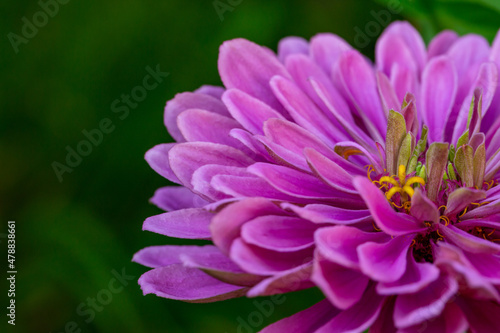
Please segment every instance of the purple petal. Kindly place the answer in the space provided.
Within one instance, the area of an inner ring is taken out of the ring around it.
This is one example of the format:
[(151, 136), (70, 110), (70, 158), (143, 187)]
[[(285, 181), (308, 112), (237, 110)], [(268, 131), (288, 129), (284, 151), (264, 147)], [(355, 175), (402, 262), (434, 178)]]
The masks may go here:
[(411, 206), (410, 213), (417, 219), (421, 221), (431, 221), (435, 223), (439, 221), (440, 214), (435, 204), (426, 197), (418, 187), (411, 199)]
[(443, 215), (449, 216), (453, 216), (459, 213), (473, 202), (476, 202), (486, 197), (485, 191), (468, 188), (459, 188), (451, 193), (448, 198), (446, 209)]
[(337, 65), (338, 74), (347, 95), (356, 108), (359, 116), (363, 119), (365, 125), (373, 138), (377, 141), (384, 142), (387, 123), (386, 118), (378, 92), (377, 84), (374, 72), (360, 53), (356, 51), (348, 51), (342, 54)]
[(225, 255), (215, 246), (206, 246), (204, 247), (198, 247), (198, 251), (185, 252), (180, 254), (180, 259), (185, 267), (200, 269), (207, 274), (225, 283), (242, 286), (252, 286), (261, 281), (262, 277), (246, 273), (229, 258)]
[(458, 39), (450, 48), (447, 53), (452, 58), (454, 62), (460, 78), (463, 77), (473, 64), (481, 63), (487, 60), (489, 53), (489, 43), (484, 37), (472, 34), (468, 34)]
[(345, 135), (339, 130), (309, 98), (294, 82), (280, 76), (274, 76), (270, 83), (274, 93), (279, 100), (288, 111), (297, 124), (298, 124), (319, 138), (325, 143), (332, 144), (338, 141), (342, 141), (346, 139)]
[(163, 267), (168, 265), (181, 263), (180, 254), (196, 254), (206, 252), (206, 251), (211, 252), (218, 251), (213, 245), (201, 246), (183, 246), (165, 245), (163, 246), (151, 246), (141, 250), (134, 255), (132, 261), (147, 267), (154, 268)]
[(336, 35), (327, 33), (323, 33), (315, 36), (311, 39), (310, 48), (310, 53), (315, 62), (321, 66), (325, 73), (330, 74), (332, 70), (333, 65), (337, 62), (341, 54), (348, 50), (353, 48), (344, 40), (340, 37)]
[(477, 236), (472, 235), (452, 225), (446, 227), (444, 226), (440, 226), (440, 230), (444, 237), (444, 238), (460, 247), (462, 249), (469, 252), (475, 253), (479, 253), (496, 254), (500, 252), (500, 245)]
[(420, 34), (410, 23), (403, 21), (397, 21), (392, 23), (387, 27), (382, 36), (379, 40), (383, 38), (386, 34), (389, 40), (393, 40), (396, 36), (401, 38), (412, 55), (420, 71), (422, 70), (427, 60), (426, 49), (424, 42)]
[(466, 331), (469, 326), (463, 313), (458, 306), (452, 302), (448, 302), (445, 307), (440, 316), (431, 319), (416, 325), (410, 326), (398, 331), (400, 333), (424, 333), (422, 332), (431, 333), (462, 333)]
[(407, 93), (414, 93), (418, 98), (419, 86), (418, 78), (412, 70), (405, 67), (401, 66), (396, 63), (393, 67), (391, 71), (390, 81), (395, 90), (398, 100), (402, 101)]
[(374, 243), (387, 241), (389, 240), (389, 236), (383, 233), (367, 232), (362, 231), (357, 228), (348, 226), (333, 226), (335, 227), (320, 228), (315, 234), (315, 241), (318, 250), (324, 258), (333, 262), (349, 268), (356, 269), (360, 268), (357, 248), (363, 244), (370, 242)]
[(214, 177), (223, 176), (252, 176), (247, 172), (245, 168), (227, 166), (212, 164), (209, 164), (202, 166), (195, 171), (192, 176), (191, 183), (194, 191), (202, 196), (207, 198), (211, 201), (216, 201), (226, 199), (229, 197), (226, 193), (215, 187), (212, 182)]
[[(476, 268), (468, 259), (463, 251), (457, 247), (448, 243), (444, 243), (440, 242), (436, 248), (435, 253), (435, 259), (434, 264), (442, 270), (453, 272), (457, 280), (463, 281), (464, 286), (461, 288), (466, 290), (468, 295), (483, 299), (491, 299), (496, 301), (500, 300), (500, 296), (498, 291), (495, 288), (488, 280), (488, 278), (481, 275)], [(480, 254), (475, 256), (485, 256), (484, 260), (492, 255)]]
[(458, 290), (458, 284), (454, 279), (447, 275), (439, 278), (422, 290), (414, 294), (404, 294), (397, 297), (395, 306), (394, 319), (396, 326), (400, 328), (412, 326), (440, 315), (444, 309), (448, 301)]
[(213, 241), (223, 252), (228, 253), (234, 239), (239, 237), (241, 228), (243, 224), (258, 217), (268, 215), (285, 215), (284, 211), (268, 200), (261, 198), (248, 198), (225, 207), (222, 211), (215, 215), (210, 226), (213, 236)]
[(284, 38), (279, 42), (278, 47), (278, 58), (283, 64), (289, 56), (297, 54), (302, 54), (307, 55), (309, 51), (309, 43), (304, 38), (292, 36)]
[(369, 278), (359, 271), (348, 268), (332, 262), (324, 258), (321, 254), (321, 250), (318, 250), (314, 263), (314, 270), (311, 278), (314, 282), (331, 302), (335, 306), (341, 309), (346, 309), (358, 302), (361, 298), (369, 282)]
[(407, 265), (405, 273), (399, 280), (389, 283), (381, 282), (377, 284), (377, 292), (382, 295), (395, 295), (415, 293), (421, 290), (434, 281), (439, 277), (440, 273), (439, 269), (431, 263), (417, 263), (414, 258), (410, 250), (407, 255)]
[(143, 225), (143, 230), (146, 230), (171, 237), (189, 239), (209, 239), (211, 236), (209, 226), (211, 220), (214, 214), (200, 208), (190, 208), (187, 209), (170, 212), (150, 217), (146, 219)]
[(305, 148), (304, 154), (311, 169), (314, 173), (330, 186), (344, 192), (351, 193), (357, 193), (352, 183), (353, 176), (347, 172), (339, 165), (322, 154), (311, 148)]
[(162, 209), (166, 211), (173, 211), (188, 208), (198, 208), (203, 206), (207, 204), (208, 202), (192, 192), (188, 188), (181, 186), (168, 186), (157, 189), (154, 194), (154, 195), (150, 200), (151, 203)]
[(246, 290), (238, 286), (230, 285), (222, 282), (212, 277), (197, 269), (189, 268), (185, 267), (180, 264), (174, 264), (164, 267), (156, 268), (145, 273), (140, 277), (138, 282), (145, 295), (152, 293), (158, 296), (177, 300), (181, 300), (189, 302), (200, 303), (213, 302), (243, 296)]
[(266, 249), (246, 243), (240, 237), (233, 242), (231, 247), (230, 254), (231, 259), (247, 272), (258, 275), (273, 275), (299, 266), (311, 261), (312, 259), (313, 251), (311, 247), (303, 250), (292, 252), (279, 252)]
[(315, 177), (283, 166), (261, 163), (256, 163), (248, 167), (248, 171), (264, 179), (272, 186), (286, 194), (300, 198), (334, 200), (339, 204), (342, 202), (351, 205), (359, 206), (360, 202), (357, 196), (344, 193), (329, 187)]
[[(349, 107), (333, 84), (333, 83), (327, 74), (309, 57), (302, 55), (295, 55), (288, 58), (286, 62), (286, 67), (292, 77), (301, 90), (305, 92), (313, 102), (321, 108), (325, 114), (332, 122), (336, 126), (340, 128), (339, 124), (342, 125), (342, 121), (353, 122), (353, 121)], [(311, 83), (312, 79), (321, 85), (331, 100), (331, 105), (326, 105), (316, 91), (314, 87)]]
[(344, 115), (340, 106), (338, 106), (338, 101), (343, 100), (342, 96), (335, 97), (339, 93), (332, 94), (331, 90), (328, 89), (329, 84), (324, 83), (315, 79), (315, 77), (310, 77), (308, 80), (313, 88), (315, 93), (328, 110), (332, 113), (335, 118), (343, 127), (347, 133), (351, 136), (353, 140), (362, 145), (368, 149), (373, 150), (374, 143), (374, 139), (367, 134), (356, 125), (353, 120), (349, 110)]
[(457, 90), (457, 74), (452, 62), (447, 56), (440, 56), (430, 60), (422, 74), (422, 100), (421, 111), (423, 122), (429, 127), (428, 136), (429, 144), (438, 141), (443, 141), (444, 137), (444, 131), (445, 125), (453, 107)]
[(299, 216), (312, 222), (317, 223), (349, 224), (353, 224), (372, 221), (370, 210), (351, 210), (327, 205), (315, 204), (307, 205), (303, 207), (285, 203), (281, 205), (284, 209), (289, 209), (296, 213)]
[(360, 267), (363, 272), (374, 280), (388, 283), (396, 281), (402, 277), (406, 270), (407, 262), (407, 253), (414, 237), (408, 235), (396, 237), (386, 243), (382, 243), (368, 242), (357, 247), (357, 251), (359, 258)]
[(155, 146), (147, 151), (145, 155), (145, 159), (152, 169), (165, 178), (175, 183), (181, 183), (178, 178), (172, 170), (168, 159), (169, 151), (177, 145), (177, 143), (173, 143), (169, 144), (160, 144)]
[(282, 115), (261, 101), (238, 89), (229, 89), (223, 95), (222, 99), (232, 116), (246, 129), (252, 133), (257, 134), (263, 134), (263, 127), (266, 120), (273, 118), (284, 119)]
[(483, 301), (470, 298), (459, 298), (457, 302), (466, 318), (472, 332), (484, 333), (495, 332), (500, 332), (500, 321), (498, 320), (500, 317), (500, 304), (489, 301)]
[(184, 93), (178, 94), (171, 100), (167, 104), (165, 108), (164, 118), (164, 122), (171, 136), (178, 142), (182, 142), (186, 141), (177, 125), (177, 116), (184, 111), (190, 109), (202, 109), (222, 115), (229, 116), (229, 114), (223, 103), (217, 98), (201, 93), (196, 93), (186, 92)]
[(400, 213), (396, 213), (383, 194), (369, 179), (362, 177), (356, 177), (353, 181), (354, 185), (368, 206), (378, 227), (388, 234), (395, 236), (403, 235), (414, 232), (419, 232), (425, 230), (422, 223), (419, 223), (416, 219), (409, 215)]
[(401, 108), (401, 104), (398, 99), (393, 87), (390, 82), (388, 77), (384, 73), (377, 71), (376, 75), (377, 79), (377, 83), (379, 95), (380, 95), (381, 101), (384, 107), (384, 111), (388, 114), (388, 111), (392, 109), (397, 111)]
[(456, 32), (449, 30), (444, 30), (438, 34), (433, 38), (429, 44), (428, 51), (428, 58), (430, 59), (434, 57), (439, 56), (448, 52), (449, 48), (458, 40), (458, 36)]
[(315, 332), (316, 333), (346, 332), (362, 332), (370, 327), (376, 320), (381, 310), (385, 297), (378, 296), (373, 287), (368, 287), (360, 301), (348, 309), (343, 311), (332, 319), (332, 320)]
[(271, 77), (278, 75), (289, 77), (285, 68), (273, 54), (266, 49), (256, 44), (244, 39), (234, 39), (223, 43), (220, 49), (218, 64), (221, 79), (227, 89), (236, 88), (262, 101), (278, 112), (286, 112), (271, 91), (269, 84)]
[(266, 296), (287, 293), (313, 287), (314, 285), (310, 280), (312, 268), (312, 263), (308, 263), (292, 269), (278, 273), (270, 277), (265, 279), (247, 292), (247, 297)]
[(339, 311), (332, 306), (329, 301), (324, 300), (309, 308), (277, 322), (263, 329), (260, 333), (281, 333), (285, 332), (290, 333), (313, 333), (317, 332), (317, 329), (321, 327), (333, 317), (338, 314)]
[[(177, 124), (186, 141), (198, 141), (218, 143), (228, 145), (237, 148), (243, 146), (238, 141), (230, 137), (229, 134), (230, 130), (234, 128), (240, 128), (240, 125), (233, 119), (209, 111), (198, 109), (189, 109), (182, 112), (177, 118)], [(217, 127), (217, 132), (212, 129)], [(207, 126), (207, 124), (211, 124), (211, 126)]]
[(492, 101), (498, 86), (498, 70), (496, 64), (492, 63), (485, 63), (480, 66), (475, 79), (472, 85), (467, 96), (463, 102), (462, 106), (457, 115), (457, 118), (454, 125), (454, 129), (452, 138), (452, 142), (457, 142), (459, 138), (463, 133), (466, 130), (470, 107), (474, 93), (477, 88), (481, 89), (482, 93), (482, 114), (484, 117), (484, 122), (491, 123), (496, 120), (497, 115), (493, 114), (489, 115), (487, 112)]
[(398, 65), (399, 67), (407, 69), (416, 75), (418, 72), (418, 67), (419, 65), (414, 58), (412, 52), (406, 43), (402, 36), (400, 36), (393, 34), (384, 33), (377, 41), (376, 48), (376, 56), (377, 68), (389, 76), (394, 65)]
[(194, 93), (203, 94), (205, 94), (216, 98), (220, 100), (225, 90), (224, 87), (215, 86), (209, 85), (202, 85), (201, 87), (194, 91)]
[(246, 243), (258, 246), (263, 248), (280, 252), (289, 252), (301, 250), (310, 247), (314, 244), (314, 232), (319, 227), (315, 224), (299, 218), (282, 216), (262, 216), (248, 222), (241, 228), (241, 237)]
[(190, 142), (188, 143), (182, 143), (177, 145), (170, 150), (168, 154), (168, 161), (173, 171), (184, 186), (191, 187), (191, 179), (194, 172), (200, 167), (209, 164), (213, 164), (240, 167), (245, 167), (253, 163), (253, 160), (251, 159), (241, 151), (231, 147), (214, 143), (202, 142)]

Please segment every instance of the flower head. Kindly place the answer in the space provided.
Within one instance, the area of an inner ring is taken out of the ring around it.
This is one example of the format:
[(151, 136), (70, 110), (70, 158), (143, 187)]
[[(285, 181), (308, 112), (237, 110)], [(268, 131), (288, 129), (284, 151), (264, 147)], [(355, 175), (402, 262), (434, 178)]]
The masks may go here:
[(272, 51), (240, 38), (222, 44), (218, 64), (223, 87), (204, 86), (194, 92), (180, 93), (165, 106), (165, 125), (177, 143), (157, 145), (145, 154), (151, 167), (168, 180), (181, 185), (159, 188), (151, 202), (169, 212), (146, 219), (144, 229), (172, 237), (209, 240), (209, 246), (158, 246), (142, 249), (133, 260), (152, 268), (138, 280), (145, 293), (192, 302), (207, 302), (242, 296), (272, 295), (318, 286), (323, 292), (326, 300), (266, 328), (263, 332), (359, 332), (370, 328), (370, 332), (464, 332), (468, 327), (475, 332), (500, 331), (500, 174), (500, 88), (497, 81), (500, 62), (500, 36), (491, 46), (477, 34), (460, 37), (448, 30), (435, 37), (427, 48), (416, 30), (405, 21), (391, 24), (377, 42), (374, 65), (335, 34), (320, 34), (307, 41), (293, 36), (280, 41), (277, 57)]

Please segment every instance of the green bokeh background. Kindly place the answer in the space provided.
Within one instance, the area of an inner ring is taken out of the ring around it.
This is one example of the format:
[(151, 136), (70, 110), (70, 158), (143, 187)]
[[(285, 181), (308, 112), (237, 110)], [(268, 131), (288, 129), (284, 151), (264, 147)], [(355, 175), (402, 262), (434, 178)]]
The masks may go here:
[[(17, 242), (17, 318), (15, 327), (7, 325), (6, 310), (0, 311), (0, 332), (65, 332), (67, 322), (74, 322), (80, 332), (237, 332), (240, 317), (246, 320), (257, 309), (253, 300), (240, 299), (212, 304), (190, 304), (143, 295), (135, 280), (147, 269), (130, 261), (134, 252), (149, 245), (180, 244), (180, 241), (141, 231), (142, 220), (161, 211), (147, 202), (155, 189), (168, 183), (150, 169), (143, 159), (145, 151), (156, 144), (171, 141), (162, 121), (164, 103), (178, 92), (193, 90), (203, 84), (220, 84), (216, 64), (219, 45), (228, 38), (243, 37), (275, 49), (280, 38), (291, 34), (309, 38), (319, 32), (335, 32), (353, 44), (357, 27), (363, 31), (369, 22), (376, 22), (371, 11), (379, 12), (398, 0), (360, 1), (222, 0), (223, 4), (238, 3), (220, 19), (211, 1), (116, 1), (72, 1), (60, 6), (58, 13), (31, 38), (15, 52), (7, 36), (11, 32), (20, 35), (24, 16), (30, 20), (41, 8), (37, 1), (19, 0), (0, 3), (0, 78), (0, 237), (6, 233), (7, 220), (16, 220)], [(500, 3), (496, 0), (416, 0), (412, 1), (400, 0), (403, 12), (391, 15), (391, 20), (410, 19), (427, 39), (444, 28), (452, 28), (463, 34), (473, 32), (480, 33), (492, 40), (500, 24)], [(95, 129), (103, 118), (111, 119), (115, 128), (71, 173), (64, 173), (62, 182), (58, 181), (51, 164), (55, 161), (64, 163), (67, 146), (74, 148), (84, 137), (81, 131)], [(111, 109), (111, 102), (143, 82), (147, 66), (157, 66), (171, 74), (122, 120)], [(135, 278), (89, 321), (75, 311), (80, 305), (107, 288), (113, 276), (112, 270), (123, 271)], [(313, 304), (322, 296), (316, 289), (291, 294), (255, 330)], [(1, 309), (7, 307), (6, 282), (6, 239), (0, 238)], [(361, 52), (372, 58), (375, 38)]]

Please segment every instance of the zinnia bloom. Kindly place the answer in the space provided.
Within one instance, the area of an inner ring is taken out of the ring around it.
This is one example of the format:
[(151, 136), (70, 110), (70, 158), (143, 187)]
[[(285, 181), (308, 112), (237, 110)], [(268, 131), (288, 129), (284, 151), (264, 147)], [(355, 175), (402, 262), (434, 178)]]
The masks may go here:
[(491, 47), (481, 35), (459, 36), (450, 30), (441, 33), (426, 47), (419, 33), (408, 22), (391, 23), (377, 42), (374, 64), (335, 34), (320, 34), (307, 41), (293, 36), (280, 41), (278, 54), (241, 38), (222, 44), (218, 64), (223, 87), (204, 86), (194, 92), (180, 93), (165, 106), (165, 125), (177, 143), (159, 145), (146, 152), (146, 161), (164, 178), (181, 185), (159, 188), (151, 202), (169, 212), (146, 219), (143, 229), (172, 237), (209, 240), (205, 246), (152, 246), (137, 253), (133, 260), (152, 268), (138, 280), (145, 294), (193, 302), (206, 302), (242, 296), (251, 297), (284, 293), (317, 286), (323, 291), (326, 300), (266, 328), (262, 332), (361, 332), (369, 328), (371, 332), (500, 332), (500, 116), (500, 94), (497, 77), (500, 64), (500, 33)]

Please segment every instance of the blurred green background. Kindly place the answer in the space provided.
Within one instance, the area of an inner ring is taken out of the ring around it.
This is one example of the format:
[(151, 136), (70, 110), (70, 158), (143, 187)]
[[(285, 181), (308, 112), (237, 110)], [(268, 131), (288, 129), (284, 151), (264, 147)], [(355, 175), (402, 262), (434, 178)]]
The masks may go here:
[[(319, 32), (335, 32), (353, 44), (357, 34), (369, 25), (382, 28), (386, 22), (377, 23), (374, 13), (396, 7), (403, 11), (390, 14), (390, 20), (410, 19), (424, 35), (426, 40), (443, 28), (452, 28), (461, 33), (478, 32), (492, 40), (500, 23), (500, 4), (497, 0), (373, 1), (221, 0), (216, 3), (229, 9), (219, 16), (212, 0), (202, 1), (81, 1), (61, 0), (56, 13), (44, 22), (41, 4), (54, 1), (2, 1), (0, 29), (2, 35), (0, 61), (0, 187), (1, 309), (7, 306), (5, 275), (7, 242), (4, 238), (8, 220), (16, 220), (17, 250), (16, 327), (7, 325), (6, 310), (0, 311), (0, 331), (31, 332), (229, 332), (237, 332), (239, 324), (257, 309), (253, 300), (241, 299), (211, 304), (189, 304), (142, 294), (136, 280), (146, 269), (130, 261), (136, 251), (149, 245), (180, 244), (180, 241), (141, 231), (142, 220), (161, 211), (147, 202), (155, 189), (168, 183), (148, 167), (143, 158), (145, 152), (154, 145), (171, 140), (163, 125), (163, 106), (177, 92), (194, 90), (203, 84), (220, 84), (216, 64), (219, 45), (228, 38), (243, 37), (275, 49), (280, 38), (291, 35), (309, 38)], [(85, 138), (83, 130), (92, 131), (106, 117), (112, 121), (114, 128), (71, 172), (64, 173), (60, 182), (53, 169), (53, 161), (65, 164), (67, 145), (73, 149)], [(110, 109), (112, 102), (142, 83), (147, 66), (154, 67), (170, 74), (122, 119)], [(263, 323), (252, 328), (257, 331), (266, 325), (312, 304), (321, 297), (316, 289), (289, 295)], [(120, 292), (109, 293), (109, 284), (114, 276), (113, 270), (130, 276)], [(35, 31), (24, 31), (31, 37), (23, 39), (24, 16), (32, 23), (34, 14), (41, 26)], [(89, 301), (99, 296), (106, 304), (98, 304), (92, 316)], [(375, 37), (361, 51), (372, 58)]]

